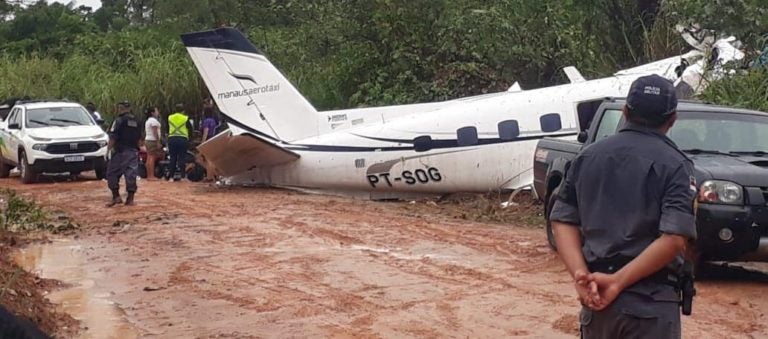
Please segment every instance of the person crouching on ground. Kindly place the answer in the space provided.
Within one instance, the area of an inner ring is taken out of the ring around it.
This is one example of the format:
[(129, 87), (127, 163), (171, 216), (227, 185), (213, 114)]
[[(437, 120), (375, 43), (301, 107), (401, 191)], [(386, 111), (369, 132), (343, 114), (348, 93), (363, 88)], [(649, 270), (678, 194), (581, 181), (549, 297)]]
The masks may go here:
[(168, 118), (168, 148), (170, 155), (170, 165), (169, 176), (165, 179), (170, 180), (176, 180), (175, 176), (177, 171), (181, 171), (180, 175), (183, 179), (185, 172), (183, 166), (186, 153), (188, 149), (190, 131), (193, 131), (193, 127), (189, 118), (186, 114), (183, 104), (176, 104), (176, 113), (171, 114)]
[(164, 153), (162, 145), (161, 130), (161, 124), (159, 120), (160, 113), (158, 107), (151, 107), (146, 110), (147, 119), (145, 123), (145, 137), (144, 141), (147, 152), (147, 180), (154, 180), (155, 166), (158, 159), (162, 159), (164, 157)]
[(109, 131), (109, 136), (108, 151), (111, 154), (107, 169), (107, 174), (108, 187), (112, 194), (112, 201), (105, 206), (110, 207), (122, 203), (119, 191), (119, 180), (122, 175), (125, 181), (127, 193), (126, 205), (133, 205), (134, 201), (134, 196), (137, 189), (136, 179), (138, 172), (138, 165), (139, 159), (138, 154), (140, 145), (141, 133), (139, 122), (131, 112), (131, 104), (125, 101), (118, 104), (118, 117), (113, 123)]

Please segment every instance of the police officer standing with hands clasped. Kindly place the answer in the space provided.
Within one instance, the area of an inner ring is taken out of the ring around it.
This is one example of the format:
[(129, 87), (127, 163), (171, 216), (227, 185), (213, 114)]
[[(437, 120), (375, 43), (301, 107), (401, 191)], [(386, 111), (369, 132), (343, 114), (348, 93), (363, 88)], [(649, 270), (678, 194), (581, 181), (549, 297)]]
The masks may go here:
[(125, 205), (133, 205), (135, 192), (137, 191), (137, 186), (136, 179), (138, 172), (138, 158), (139, 144), (141, 137), (141, 131), (139, 122), (131, 112), (131, 104), (125, 101), (118, 104), (118, 117), (113, 123), (109, 131), (109, 151), (111, 155), (108, 165), (106, 174), (108, 182), (108, 186), (112, 194), (112, 201), (106, 205), (109, 207), (122, 203), (119, 191), (119, 180), (122, 175), (125, 179), (127, 194)]
[(683, 266), (683, 255), (688, 240), (696, 237), (694, 206), (696, 187), (692, 163), (666, 135), (675, 122), (677, 101), (673, 84), (661, 77), (653, 75), (639, 78), (631, 86), (623, 112), (627, 123), (619, 132), (584, 149), (571, 164), (550, 216), (559, 254), (575, 281), (574, 285), (583, 306), (580, 318), (582, 338), (681, 338), (680, 301), (680, 281), (688, 281), (680, 273)]

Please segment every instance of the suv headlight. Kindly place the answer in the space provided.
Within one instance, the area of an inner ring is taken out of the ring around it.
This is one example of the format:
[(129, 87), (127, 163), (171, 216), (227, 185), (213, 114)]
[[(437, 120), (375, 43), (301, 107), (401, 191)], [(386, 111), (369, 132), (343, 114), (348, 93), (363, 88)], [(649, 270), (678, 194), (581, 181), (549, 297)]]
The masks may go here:
[(47, 144), (34, 144), (32, 147), (33, 150), (40, 151), (45, 151)]
[(35, 141), (48, 142), (52, 141), (52, 139), (50, 138), (43, 138), (30, 135), (29, 136), (30, 138)]
[(743, 204), (744, 200), (743, 190), (742, 186), (731, 182), (718, 180), (709, 180), (711, 181), (706, 181), (701, 185), (698, 200), (703, 203), (727, 204), (736, 205)]
[(97, 143), (99, 146), (99, 148), (102, 148), (107, 146), (108, 145), (108, 141), (102, 140), (98, 141)]

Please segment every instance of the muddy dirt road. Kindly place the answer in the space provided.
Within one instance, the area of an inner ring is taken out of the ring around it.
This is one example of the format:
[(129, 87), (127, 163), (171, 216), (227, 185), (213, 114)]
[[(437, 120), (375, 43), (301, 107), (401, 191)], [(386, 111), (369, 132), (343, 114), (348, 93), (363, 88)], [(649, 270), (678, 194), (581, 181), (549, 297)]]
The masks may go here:
[[(60, 239), (48, 245), (29, 248), (18, 256), (21, 263), (45, 276), (57, 276), (74, 287), (50, 295), (83, 322), (83, 338), (151, 338), (346, 337), (495, 338), (515, 336), (551, 338), (576, 336), (578, 307), (568, 277), (553, 253), (545, 246), (544, 231), (513, 225), (484, 224), (415, 212), (407, 203), (377, 203), (262, 189), (218, 189), (201, 184), (141, 181), (137, 206), (106, 210), (100, 206), (109, 198), (103, 181), (83, 181), (23, 186), (14, 180), (0, 180), (0, 185), (33, 196), (44, 205), (66, 211), (87, 228), (77, 239)], [(768, 336), (768, 286), (764, 275), (701, 282), (693, 317), (684, 317), (685, 338), (752, 338)]]

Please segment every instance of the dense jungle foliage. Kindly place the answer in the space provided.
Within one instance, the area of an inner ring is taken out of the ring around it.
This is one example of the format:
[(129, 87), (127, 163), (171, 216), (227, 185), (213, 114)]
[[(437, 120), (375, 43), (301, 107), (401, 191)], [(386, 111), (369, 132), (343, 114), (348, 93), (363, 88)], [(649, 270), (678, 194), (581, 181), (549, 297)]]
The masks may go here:
[[(702, 27), (737, 36), (751, 55), (763, 49), (768, 28), (768, 9), (763, 0), (332, 0), (103, 0), (100, 8), (31, 1), (0, 1), (0, 85), (0, 98), (21, 97), (56, 97), (95, 102), (103, 113), (111, 114), (115, 102), (126, 98), (141, 107), (158, 104), (166, 113), (175, 102), (183, 102), (196, 110), (207, 93), (178, 37), (181, 33), (227, 25), (238, 27), (291, 79), (318, 109), (326, 109), (434, 101), (504, 90), (517, 80), (525, 90), (564, 82), (561, 67), (575, 65), (588, 77), (610, 74), (616, 70), (690, 50), (674, 29), (676, 24), (699, 23)], [(740, 74), (712, 85), (703, 97), (711, 101), (768, 110), (768, 70), (755, 70), (745, 75)]]

